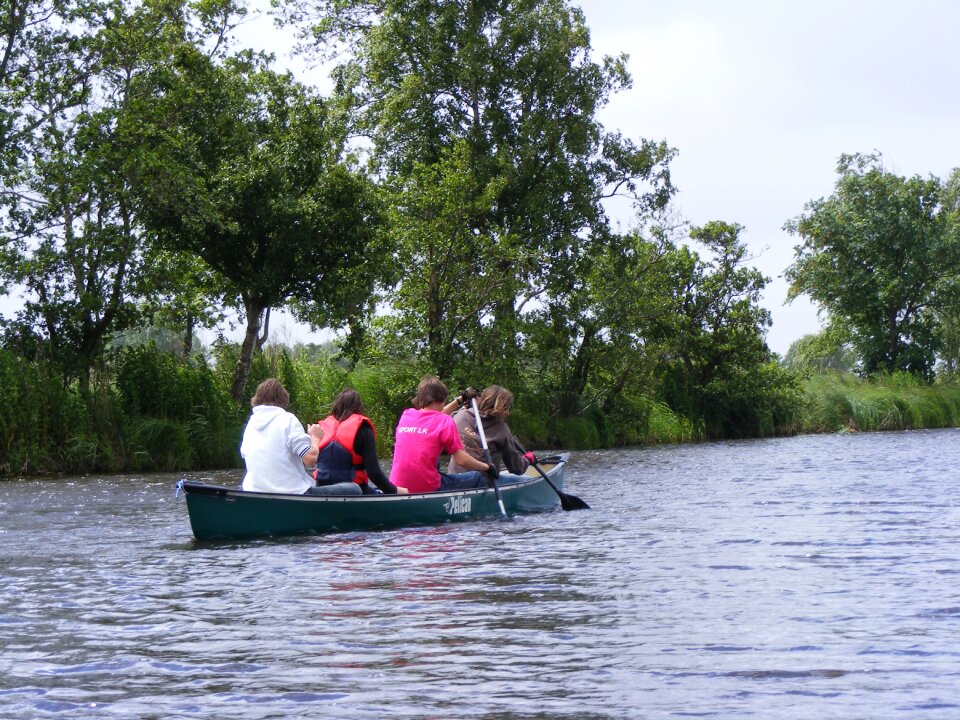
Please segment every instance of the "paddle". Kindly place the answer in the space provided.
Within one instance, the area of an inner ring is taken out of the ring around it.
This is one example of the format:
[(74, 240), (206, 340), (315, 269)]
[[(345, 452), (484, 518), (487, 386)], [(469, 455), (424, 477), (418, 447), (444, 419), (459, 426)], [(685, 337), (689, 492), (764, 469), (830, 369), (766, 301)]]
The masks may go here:
[[(535, 459), (531, 464), (557, 494), (560, 500), (562, 509), (568, 511), (582, 509), (590, 509), (589, 505), (579, 497), (561, 492), (545, 473), (539, 466)], [(514, 437), (514, 443), (519, 452), (526, 455), (526, 450), (522, 447), (518, 441)]]
[[(484, 452), (485, 460), (490, 467), (495, 467), (487, 443), (475, 396), (471, 400), (478, 432)], [(507, 515), (495, 474), (491, 478), (491, 480), (502, 516), (507, 518)]]

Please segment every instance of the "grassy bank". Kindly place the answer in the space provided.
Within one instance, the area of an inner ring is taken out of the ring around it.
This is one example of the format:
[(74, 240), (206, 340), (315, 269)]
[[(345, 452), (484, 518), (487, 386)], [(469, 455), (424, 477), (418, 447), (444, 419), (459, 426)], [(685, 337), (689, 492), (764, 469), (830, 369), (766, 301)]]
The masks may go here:
[(875, 431), (954, 427), (960, 425), (960, 384), (923, 384), (911, 376), (900, 374), (865, 380), (846, 373), (831, 373), (812, 376), (803, 381), (804, 401), (796, 426), (797, 433), (816, 433), (846, 431)]
[[(0, 351), (0, 380), (5, 396), (16, 400), (0, 405), (0, 476), (200, 470), (241, 467), (238, 446), (250, 408), (230, 400), (231, 372), (216, 369), (233, 367), (229, 356), (220, 363), (208, 363), (198, 358), (186, 362), (149, 346), (123, 349), (86, 389), (63, 385), (50, 366)], [(788, 395), (727, 392), (726, 404), (709, 397), (711, 410), (734, 417), (760, 418), (739, 426), (755, 428), (734, 437), (763, 437), (802, 433), (915, 429), (960, 426), (960, 384), (926, 385), (902, 374), (867, 381), (844, 373), (813, 375), (793, 383)], [(520, 377), (511, 387), (517, 398), (509, 423), (526, 448), (594, 449), (617, 446), (693, 442), (727, 436), (708, 431), (703, 419), (690, 419), (658, 399), (642, 396), (625, 397), (613, 414), (590, 407), (571, 417), (560, 417), (544, 400), (544, 390)], [(265, 377), (278, 377), (291, 392), (291, 410), (306, 424), (326, 416), (337, 392), (347, 385), (359, 390), (377, 429), (378, 453), (385, 458), (392, 454), (393, 429), (426, 368), (392, 363), (347, 368), (329, 358), (276, 351), (258, 356), (249, 380), (248, 396)]]

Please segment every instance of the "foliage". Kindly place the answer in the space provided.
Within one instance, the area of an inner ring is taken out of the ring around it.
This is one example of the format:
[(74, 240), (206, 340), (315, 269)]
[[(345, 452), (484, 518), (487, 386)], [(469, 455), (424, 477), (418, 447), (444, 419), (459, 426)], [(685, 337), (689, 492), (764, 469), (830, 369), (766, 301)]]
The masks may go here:
[(769, 313), (760, 306), (760, 294), (768, 281), (758, 270), (749, 266), (746, 246), (741, 237), (742, 226), (721, 222), (713, 222), (691, 230), (691, 238), (703, 244), (706, 252), (704, 258), (688, 247), (678, 248), (675, 280), (670, 285), (672, 300), (666, 311), (672, 325), (663, 345), (664, 360), (657, 368), (658, 398), (680, 414), (702, 424), (707, 437), (767, 435), (787, 431), (786, 423), (791, 413), (792, 375), (769, 367), (773, 356), (766, 344), (764, 334), (770, 323)]
[(798, 428), (800, 432), (868, 431), (953, 427), (960, 425), (960, 385), (931, 385), (919, 382), (916, 377), (902, 373), (879, 375), (869, 379), (860, 379), (845, 373), (826, 373), (812, 376), (804, 381), (805, 405)]
[(93, 59), (90, 46), (89, 22), (98, 12), (100, 4), (96, 2), (69, 0), (17, 0), (6, 3), (0, 15), (0, 101), (0, 176), (7, 178), (25, 161), (35, 135), (41, 128), (83, 102), (88, 96)]
[(792, 343), (783, 359), (783, 367), (803, 373), (831, 371), (852, 372), (856, 366), (857, 359), (846, 335), (837, 331), (839, 326), (833, 325), (816, 334), (805, 335)]
[(151, 123), (140, 123), (136, 132), (151, 152), (134, 171), (143, 179), (140, 204), (149, 225), (168, 248), (195, 254), (227, 281), (244, 308), (246, 330), (232, 387), (233, 399), (241, 403), (253, 354), (265, 342), (268, 311), (295, 297), (305, 304), (312, 325), (344, 323), (364, 306), (379, 276), (378, 265), (363, 255), (373, 244), (379, 211), (370, 183), (343, 163), (345, 130), (330, 105), (292, 78), (269, 70), (263, 60), (249, 53), (215, 64), (193, 47), (186, 48), (171, 66), (158, 69), (139, 90), (143, 102), (150, 105)]
[(581, 279), (592, 254), (604, 244), (607, 223), (602, 200), (621, 193), (632, 200), (641, 214), (664, 206), (673, 192), (667, 167), (674, 153), (663, 143), (640, 141), (639, 145), (603, 129), (596, 117), (611, 95), (630, 84), (625, 56), (593, 59), (583, 12), (562, 0), (518, 0), (465, 4), (452, 0), (429, 0), (414, 5), (363, 0), (296, 0), (282, 6), (287, 19), (300, 25), (316, 52), (348, 50), (335, 78), (358, 130), (370, 137), (371, 162), (395, 193), (395, 235), (406, 269), (390, 302), (400, 311), (380, 322), (379, 337), (399, 338), (398, 355), (424, 351), (435, 371), (515, 376), (525, 358), (522, 317), (538, 302), (552, 302), (558, 313), (566, 307), (557, 299)]
[[(491, 361), (490, 352), (479, 342), (477, 330), (485, 318), (489, 319), (502, 285), (514, 283), (513, 278), (490, 268), (486, 261), (498, 254), (496, 234), (479, 230), (473, 218), (480, 217), (495, 200), (500, 188), (497, 180), (483, 187), (470, 166), (467, 144), (459, 142), (436, 163), (429, 165), (416, 163), (408, 180), (397, 188), (391, 225), (399, 250), (397, 261), (400, 267), (422, 269), (410, 274), (390, 297), (393, 311), (375, 324), (377, 339), (389, 333), (401, 341), (390, 343), (396, 356), (401, 357), (423, 353), (429, 365), (443, 377), (468, 361), (471, 348), (478, 356), (474, 362)], [(501, 254), (499, 262), (511, 260)]]
[[(789, 228), (803, 239), (790, 274), (794, 293), (807, 292), (830, 314), (826, 331), (796, 342), (780, 366), (764, 340), (771, 319), (759, 302), (768, 280), (750, 262), (739, 224), (715, 221), (691, 228), (670, 216), (672, 150), (663, 142), (631, 141), (602, 127), (597, 117), (612, 95), (630, 84), (625, 55), (594, 60), (582, 11), (563, 0), (385, 3), (374, 0), (292, 0), (284, 13), (315, 41), (344, 43), (335, 92), (326, 99), (255, 52), (231, 53), (225, 37), (244, 11), (230, 0), (125, 2), (20, 0), (0, 20), (7, 51), (0, 59), (1, 286), (24, 286), (29, 298), (21, 316), (4, 324), (0, 350), (0, 386), (11, 401), (0, 412), (0, 474), (238, 467), (238, 446), (255, 386), (266, 377), (279, 377), (291, 394), (291, 409), (305, 424), (324, 417), (342, 388), (357, 388), (377, 429), (378, 452), (389, 457), (396, 422), (423, 374), (440, 374), (452, 391), (495, 383), (508, 386), (517, 398), (509, 422), (525, 447), (576, 449), (800, 432), (954, 425), (960, 423), (960, 390), (948, 382), (960, 363), (960, 285), (957, 281), (960, 171), (945, 182), (892, 176), (873, 155), (844, 157), (835, 195), (812, 204)], [(270, 309), (282, 307), (315, 326), (350, 330), (345, 340), (318, 346), (268, 344)], [(242, 312), (247, 330), (240, 345), (219, 338), (207, 359), (193, 353), (195, 327), (213, 327), (234, 309)], [(632, 230), (612, 232), (603, 203), (615, 195), (630, 198), (638, 215)], [(855, 365), (869, 380), (831, 372)], [(926, 384), (938, 351), (940, 383)]]
[(803, 240), (795, 249), (795, 262), (785, 273), (791, 284), (790, 297), (805, 293), (829, 313), (831, 324), (848, 333), (861, 362), (862, 372), (868, 375), (880, 370), (904, 370), (930, 377), (939, 345), (937, 312), (954, 305), (960, 281), (960, 223), (938, 178), (900, 177), (883, 169), (880, 155), (843, 155), (838, 164), (839, 178), (833, 195), (807, 204), (805, 213), (787, 224), (786, 229)]

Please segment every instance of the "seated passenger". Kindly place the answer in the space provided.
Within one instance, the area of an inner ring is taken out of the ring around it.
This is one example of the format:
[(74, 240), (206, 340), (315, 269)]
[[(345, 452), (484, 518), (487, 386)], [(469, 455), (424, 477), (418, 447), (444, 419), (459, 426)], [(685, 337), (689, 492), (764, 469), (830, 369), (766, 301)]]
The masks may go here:
[[(510, 391), (497, 385), (490, 385), (477, 397), (477, 408), (480, 414), (486, 441), (491, 458), (498, 467), (502, 463), (508, 472), (517, 475), (523, 475), (531, 463), (535, 461), (532, 453), (521, 453), (513, 434), (506, 422), (506, 418), (510, 413), (514, 399)], [(479, 460), (485, 456), (477, 429), (472, 403), (467, 402), (468, 393), (464, 393), (459, 399), (461, 407), (453, 416), (456, 425), (465, 450), (472, 457)], [(451, 458), (447, 472), (456, 473), (461, 471), (461, 467), (456, 458)]]
[[(457, 400), (444, 405), (449, 393), (444, 383), (434, 376), (425, 376), (420, 383), (411, 407), (403, 412), (396, 428), (394, 456), (390, 479), (398, 488), (405, 488), (410, 492), (485, 488), (487, 484), (483, 473), (496, 473), (496, 468), (472, 457), (464, 451), (456, 426), (449, 414), (457, 407)], [(450, 454), (466, 472), (452, 474), (438, 472), (438, 462), (442, 453)]]
[[(317, 425), (309, 425), (306, 433), (298, 418), (285, 410), (289, 403), (289, 394), (278, 379), (270, 378), (260, 384), (251, 400), (252, 412), (244, 431), (240, 451), (246, 466), (246, 472), (241, 489), (249, 491), (300, 494), (311, 494), (315, 484), (305, 468), (314, 466), (318, 453), (317, 446), (323, 438), (323, 430)], [(352, 494), (361, 494), (357, 486)]]
[(336, 398), (330, 415), (319, 422), (319, 426), (325, 434), (320, 443), (316, 469), (313, 476), (319, 488), (328, 488), (331, 494), (344, 483), (355, 483), (365, 495), (378, 492), (369, 486), (371, 480), (381, 493), (396, 494), (399, 490), (387, 478), (380, 467), (376, 447), (375, 431), (372, 421), (367, 417), (359, 393), (352, 389), (345, 389)]

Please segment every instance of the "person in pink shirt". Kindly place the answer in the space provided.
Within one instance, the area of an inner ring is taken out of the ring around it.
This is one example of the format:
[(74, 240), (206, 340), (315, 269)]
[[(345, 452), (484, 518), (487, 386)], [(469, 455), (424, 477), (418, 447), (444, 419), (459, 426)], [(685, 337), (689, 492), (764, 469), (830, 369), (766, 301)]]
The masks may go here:
[[(396, 427), (394, 453), (390, 481), (399, 488), (406, 488), (410, 493), (481, 488), (488, 486), (484, 474), (496, 478), (497, 468), (474, 458), (464, 450), (456, 425), (450, 414), (459, 406), (456, 400), (447, 404), (448, 389), (438, 377), (426, 376), (421, 380), (411, 407), (404, 411)], [(441, 473), (438, 468), (438, 461), (443, 453), (450, 455), (466, 472), (453, 474)]]

